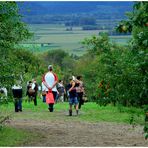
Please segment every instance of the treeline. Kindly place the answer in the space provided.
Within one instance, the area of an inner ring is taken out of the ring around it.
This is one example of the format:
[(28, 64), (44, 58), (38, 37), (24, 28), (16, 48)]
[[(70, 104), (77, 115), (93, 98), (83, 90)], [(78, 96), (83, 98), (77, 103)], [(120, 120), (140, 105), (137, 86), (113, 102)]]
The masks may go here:
[(80, 26), (84, 29), (82, 30), (113, 30), (114, 27), (118, 24), (119, 20), (115, 18), (111, 21), (109, 20), (111, 19), (99, 19), (95, 17), (97, 16), (74, 15), (65, 15), (67, 16), (61, 15), (43, 15), (45, 16), (39, 15), (28, 16), (22, 20), (25, 22), (31, 24), (61, 24), (66, 26), (67, 27), (73, 27)]

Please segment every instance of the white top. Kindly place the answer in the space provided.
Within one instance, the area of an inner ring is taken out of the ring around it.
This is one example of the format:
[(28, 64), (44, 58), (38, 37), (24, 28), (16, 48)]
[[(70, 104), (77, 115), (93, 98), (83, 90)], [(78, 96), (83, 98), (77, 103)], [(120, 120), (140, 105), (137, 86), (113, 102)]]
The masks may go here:
[(44, 84), (42, 81), (42, 91), (48, 91), (48, 89)]
[(36, 88), (35, 87), (35, 83), (33, 82), (31, 86), (32, 89)]
[[(55, 77), (53, 73), (49, 72), (47, 72), (44, 77), (45, 82), (46, 82), (49, 87), (52, 87), (55, 81)], [(57, 89), (55, 85), (52, 89), (52, 91), (58, 92), (57, 91)]]
[(63, 84), (59, 83), (58, 82), (58, 87), (64, 87)]
[(11, 88), (14, 89), (21, 89), (23, 88), (19, 85), (15, 85)]

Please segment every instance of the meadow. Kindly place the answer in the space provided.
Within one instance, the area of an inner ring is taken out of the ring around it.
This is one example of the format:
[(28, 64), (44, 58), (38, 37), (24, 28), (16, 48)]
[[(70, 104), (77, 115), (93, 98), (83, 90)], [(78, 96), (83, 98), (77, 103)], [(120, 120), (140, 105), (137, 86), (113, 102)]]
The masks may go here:
[[(86, 51), (86, 50), (81, 43), (86, 38), (91, 38), (91, 36), (96, 35), (103, 31), (101, 30), (82, 30), (82, 27), (73, 27), (71, 31), (69, 27), (65, 27), (64, 25), (43, 24), (31, 24), (33, 25), (29, 25), (29, 30), (34, 34), (33, 38), (19, 45), (25, 47), (28, 49), (29, 49), (34, 52), (41, 52), (49, 50), (60, 49), (62, 49), (71, 54), (75, 54), (79, 56), (83, 55)], [(110, 36), (110, 38), (111, 42), (115, 42), (124, 45), (126, 45), (127, 42), (130, 38), (130, 36)], [(108, 30), (103, 30), (106, 31)]]

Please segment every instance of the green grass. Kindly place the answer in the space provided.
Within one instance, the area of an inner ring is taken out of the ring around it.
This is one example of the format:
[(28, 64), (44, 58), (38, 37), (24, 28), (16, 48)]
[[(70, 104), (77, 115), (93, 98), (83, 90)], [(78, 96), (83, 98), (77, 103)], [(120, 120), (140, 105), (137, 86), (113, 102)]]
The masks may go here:
[(133, 114), (131, 114), (131, 110), (134, 110), (134, 117), (135, 123), (139, 124), (143, 124), (144, 122), (144, 114), (142, 110), (141, 109), (133, 108), (122, 107), (122, 109), (121, 113), (118, 107), (115, 107), (111, 105), (105, 106), (107, 107), (101, 106), (101, 107), (96, 104), (92, 103), (90, 103), (88, 107), (87, 105), (83, 107), (84, 111), (87, 113), (86, 115), (81, 117), (83, 120), (94, 121), (92, 122), (96, 121), (94, 122), (101, 121), (112, 122), (121, 123), (125, 123), (129, 124), (130, 123), (130, 119)]
[[(82, 121), (97, 122), (101, 121), (110, 122), (125, 123), (129, 124), (130, 122), (131, 116), (134, 116), (134, 122), (137, 124), (144, 124), (144, 113), (142, 109), (134, 108), (135, 107), (130, 108), (126, 107), (118, 107), (120, 106), (115, 107), (111, 105), (105, 106), (106, 107), (102, 106), (101, 107), (95, 103), (88, 102), (83, 105), (81, 110), (80, 111), (80, 115), (76, 118), (72, 118), (68, 116), (68, 109), (69, 107), (68, 102), (54, 104), (55, 110), (53, 113), (49, 113), (47, 104), (46, 103), (42, 103), (41, 99), (38, 99), (38, 106), (34, 106), (33, 103), (34, 102), (29, 103), (24, 101), (23, 104), (23, 112), (21, 113), (15, 113), (13, 104), (11, 102), (9, 105), (1, 106), (1, 111), (4, 112), (6, 113), (4, 114), (11, 114), (11, 117), (15, 119), (19, 119), (23, 118), (27, 119), (38, 120), (42, 119), (45, 120), (58, 120), (62, 119), (67, 120), (77, 120)], [(4, 111), (8, 110), (7, 111), (7, 112)]]
[(33, 141), (33, 139), (38, 139), (37, 134), (33, 133), (28, 131), (28, 132), (24, 130), (20, 129), (13, 128), (4, 126), (0, 132), (0, 147), (13, 146), (20, 146), (24, 144), (22, 143), (26, 143), (30, 140)]
[[(130, 124), (130, 120), (132, 115), (134, 115), (134, 123), (138, 125), (143, 125), (144, 123), (144, 112), (142, 109), (134, 108), (135, 107), (130, 108), (126, 107), (118, 106), (115, 107), (111, 105), (105, 106), (100, 106), (95, 103), (89, 102), (85, 103), (82, 107), (78, 116), (71, 116), (73, 117), (68, 116), (68, 112), (69, 106), (68, 102), (60, 103), (55, 104), (54, 107), (55, 109), (53, 113), (48, 112), (48, 107), (46, 103), (43, 103), (41, 99), (39, 97), (38, 100), (38, 106), (34, 106), (33, 102), (27, 103), (29, 102), (25, 102), (26, 97), (25, 99), (24, 97), (23, 106), (23, 112), (14, 113), (14, 104), (12, 103), (0, 106), (0, 114), (1, 116), (5, 116), (10, 115), (10, 118), (15, 120), (19, 120), (23, 119), (30, 120), (28, 119), (38, 122), (42, 120), (48, 121), (52, 121), (52, 120), (57, 122), (63, 120), (66, 122), (71, 121), (92, 122), (92, 123), (101, 122), (113, 122), (123, 124)], [(34, 141), (32, 140), (39, 138), (43, 138), (41, 137), (37, 137), (37, 133), (34, 133), (20, 129), (9, 127), (4, 126), (0, 132), (0, 146), (20, 146), (27, 142), (29, 140)]]

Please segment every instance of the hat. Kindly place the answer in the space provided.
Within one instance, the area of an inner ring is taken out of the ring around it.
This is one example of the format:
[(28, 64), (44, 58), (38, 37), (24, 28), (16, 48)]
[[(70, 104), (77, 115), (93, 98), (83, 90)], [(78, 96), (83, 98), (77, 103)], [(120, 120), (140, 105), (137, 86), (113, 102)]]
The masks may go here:
[(53, 67), (54, 66), (50, 65), (48, 66), (48, 70), (53, 69)]
[(77, 79), (73, 76), (72, 76), (68, 79), (71, 80), (75, 81)]

